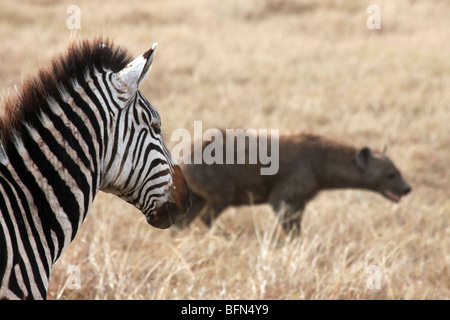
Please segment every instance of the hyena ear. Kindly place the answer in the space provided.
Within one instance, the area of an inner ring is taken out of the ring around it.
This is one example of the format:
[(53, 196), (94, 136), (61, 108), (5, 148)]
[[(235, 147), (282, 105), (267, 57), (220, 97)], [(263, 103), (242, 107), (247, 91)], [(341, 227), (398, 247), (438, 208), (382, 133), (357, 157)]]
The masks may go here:
[(366, 169), (370, 158), (372, 153), (369, 147), (363, 147), (356, 152), (355, 158), (358, 169), (359, 168), (363, 170), (365, 170)]
[(154, 54), (158, 43), (154, 43), (151, 49), (146, 52), (135, 59), (127, 65), (120, 71), (115, 74), (116, 79), (123, 85), (132, 91), (136, 91), (141, 83), (147, 76), (151, 67), (153, 60)]

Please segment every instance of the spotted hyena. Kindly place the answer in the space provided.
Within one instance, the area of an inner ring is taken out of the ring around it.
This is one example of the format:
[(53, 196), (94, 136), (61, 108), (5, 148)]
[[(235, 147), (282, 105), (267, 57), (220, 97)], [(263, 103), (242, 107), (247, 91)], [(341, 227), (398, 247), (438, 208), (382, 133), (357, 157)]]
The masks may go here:
[[(333, 189), (354, 188), (374, 191), (395, 202), (399, 202), (402, 196), (411, 192), (411, 186), (406, 182), (397, 168), (384, 152), (374, 151), (367, 147), (360, 148), (318, 135), (299, 133), (279, 134), (278, 140), (279, 152), (279, 171), (273, 175), (260, 175), (261, 164), (182, 164), (181, 166), (192, 194), (192, 208), (185, 217), (177, 226), (181, 228), (187, 226), (199, 215), (204, 223), (209, 226), (215, 218), (229, 206), (256, 204), (270, 204), (280, 220), (286, 233), (293, 231), (300, 232), (302, 214), (306, 204), (322, 190)], [(201, 146), (203, 149), (212, 142), (204, 142)], [(193, 143), (190, 150), (195, 151)], [(248, 141), (246, 147), (248, 153)]]

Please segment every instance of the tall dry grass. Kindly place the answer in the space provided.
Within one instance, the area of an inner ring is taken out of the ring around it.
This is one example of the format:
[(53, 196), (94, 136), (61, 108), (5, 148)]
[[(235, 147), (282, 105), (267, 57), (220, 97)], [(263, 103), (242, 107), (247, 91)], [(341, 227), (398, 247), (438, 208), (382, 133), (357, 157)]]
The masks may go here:
[[(170, 147), (170, 133), (177, 128), (193, 129), (193, 120), (202, 120), (204, 129), (211, 127), (278, 128), (282, 131), (295, 130), (311, 131), (377, 149), (387, 144), (389, 153), (414, 189), (398, 206), (373, 193), (351, 190), (322, 193), (307, 206), (301, 239), (291, 239), (282, 233), (268, 206), (253, 206), (227, 209), (210, 231), (197, 222), (188, 231), (158, 230), (147, 225), (141, 214), (118, 198), (100, 192), (74, 242), (58, 261), (52, 271), (48, 298), (53, 299), (450, 299), (449, 259), (450, 237), (449, 217), (450, 107), (450, 23), (448, 19), (450, 4), (446, 1), (377, 1), (381, 9), (382, 30), (366, 29), (367, 1), (266, 0), (262, 1), (176, 0), (134, 1), (117, 1), (104, 2), (78, 1), (81, 11), (81, 29), (74, 38), (106, 36), (127, 47), (137, 55), (149, 48), (154, 41), (160, 42), (151, 75), (141, 90), (161, 112), (164, 134)], [(66, 26), (66, 9), (73, 1), (19, 1), (5, 0), (0, 3), (0, 81), (4, 94), (24, 78), (33, 75), (55, 55), (64, 50), (71, 36)], [(70, 282), (71, 265), (80, 268), (81, 289), (73, 289)], [(369, 289), (372, 278), (374, 266), (380, 277), (379, 289)]]

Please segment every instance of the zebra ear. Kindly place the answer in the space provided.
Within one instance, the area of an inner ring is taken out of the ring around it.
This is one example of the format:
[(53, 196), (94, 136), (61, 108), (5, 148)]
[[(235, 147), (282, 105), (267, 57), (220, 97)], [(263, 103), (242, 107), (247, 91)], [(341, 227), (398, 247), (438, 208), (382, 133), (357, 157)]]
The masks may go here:
[(153, 60), (154, 54), (158, 43), (154, 43), (151, 49), (135, 59), (127, 65), (120, 71), (116, 73), (116, 78), (124, 85), (129, 88), (133, 90), (137, 90), (140, 84), (147, 76), (151, 67)]

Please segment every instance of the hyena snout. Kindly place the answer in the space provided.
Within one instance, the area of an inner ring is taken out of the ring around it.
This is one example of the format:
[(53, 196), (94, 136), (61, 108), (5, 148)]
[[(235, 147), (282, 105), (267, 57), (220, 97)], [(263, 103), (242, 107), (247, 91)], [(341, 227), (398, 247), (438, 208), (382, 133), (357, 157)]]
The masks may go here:
[(412, 188), (411, 186), (407, 185), (403, 190), (402, 196), (403, 195), (405, 195), (411, 192)]
[(382, 190), (381, 191), (382, 194), (389, 199), (395, 202), (400, 202), (401, 198), (406, 195), (412, 191), (412, 187), (405, 181), (402, 179), (397, 183), (387, 187)]

